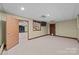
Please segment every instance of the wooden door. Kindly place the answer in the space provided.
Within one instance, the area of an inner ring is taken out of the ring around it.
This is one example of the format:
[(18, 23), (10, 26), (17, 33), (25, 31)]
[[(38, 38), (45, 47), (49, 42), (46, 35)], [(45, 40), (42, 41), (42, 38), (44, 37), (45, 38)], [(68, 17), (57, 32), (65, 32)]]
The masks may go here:
[(9, 15), (8, 15), (6, 19), (7, 19), (6, 22), (6, 48), (7, 50), (15, 46), (15, 45), (19, 43), (19, 22), (16, 18), (15, 16)]
[(55, 24), (50, 24), (50, 35), (53, 35), (51, 34), (55, 35)]

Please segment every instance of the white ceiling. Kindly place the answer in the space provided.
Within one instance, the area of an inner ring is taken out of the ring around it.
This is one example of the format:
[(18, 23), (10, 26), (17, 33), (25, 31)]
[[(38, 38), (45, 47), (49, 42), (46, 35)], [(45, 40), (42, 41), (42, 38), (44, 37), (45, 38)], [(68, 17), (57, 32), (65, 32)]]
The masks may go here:
[[(6, 11), (10, 13), (11, 13), (21, 16), (34, 19), (37, 20), (48, 21), (46, 22), (54, 20), (53, 21), (69, 20), (75, 18), (76, 18), (76, 17), (79, 13), (79, 4), (77, 3), (62, 3), (64, 4), (60, 3), (48, 3), (50, 4), (46, 3), (36, 3), (38, 4), (32, 3), (6, 3), (8, 4), (5, 3), (1, 4), (0, 5), (0, 9), (2, 9), (2, 8)], [(46, 18), (42, 18), (41, 16), (43, 15), (47, 15), (47, 14), (51, 15)], [(21, 11), (20, 8), (23, 7), (26, 9), (23, 11)]]

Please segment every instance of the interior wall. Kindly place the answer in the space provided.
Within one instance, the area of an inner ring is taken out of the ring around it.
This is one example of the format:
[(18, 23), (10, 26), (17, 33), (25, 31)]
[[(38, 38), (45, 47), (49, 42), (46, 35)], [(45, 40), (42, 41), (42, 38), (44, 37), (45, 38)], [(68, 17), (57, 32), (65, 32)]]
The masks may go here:
[(1, 28), (1, 19), (0, 22), (0, 47), (2, 43), (2, 39), (1, 41), (2, 37), (1, 35), (2, 35), (1, 31), (2, 33)]
[(25, 32), (21, 32), (21, 34), (19, 31), (19, 39), (21, 42), (21, 39), (26, 39), (24, 40), (28, 39), (28, 23), (25, 21), (19, 21), (19, 25), (21, 25), (25, 27)]
[(69, 37), (77, 38), (77, 22), (76, 21), (78, 20), (74, 19), (73, 20), (61, 21), (56, 23), (56, 35)]
[(44, 35), (48, 34), (48, 24), (45, 26), (41, 26), (41, 31), (33, 31), (33, 20), (29, 20), (29, 39), (32, 38)]
[(2, 32), (2, 43), (5, 42), (6, 38), (6, 22), (5, 21), (1, 21), (2, 28), (1, 26)]
[(79, 15), (77, 18), (77, 32), (78, 30), (77, 35), (79, 41)]
[(5, 34), (6, 29), (5, 31), (6, 26), (5, 28), (6, 21), (5, 23), (5, 21), (6, 17), (4, 13), (0, 12), (0, 44), (1, 46), (4, 40), (5, 42), (6, 37), (5, 39), (6, 32)]
[(2, 13), (0, 11), (0, 47), (2, 43)]

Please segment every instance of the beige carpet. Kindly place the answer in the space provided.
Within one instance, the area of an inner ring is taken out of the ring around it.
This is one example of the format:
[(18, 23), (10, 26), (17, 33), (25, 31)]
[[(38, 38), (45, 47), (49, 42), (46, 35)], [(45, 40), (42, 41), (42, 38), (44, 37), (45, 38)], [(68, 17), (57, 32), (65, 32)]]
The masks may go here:
[(75, 40), (66, 38), (58, 37), (53, 36), (55, 37), (51, 36), (43, 36), (45, 37), (36, 38), (38, 39), (28, 40), (21, 38), (20, 39), (21, 42), (17, 45), (11, 49), (7, 51), (4, 51), (3, 54), (6, 55), (45, 55), (43, 54), (47, 55), (51, 55), (50, 54), (54, 55), (59, 54), (57, 55), (62, 54), (69, 54), (67, 55), (72, 54), (79, 54), (79, 50), (78, 52), (79, 48), (79, 43)]

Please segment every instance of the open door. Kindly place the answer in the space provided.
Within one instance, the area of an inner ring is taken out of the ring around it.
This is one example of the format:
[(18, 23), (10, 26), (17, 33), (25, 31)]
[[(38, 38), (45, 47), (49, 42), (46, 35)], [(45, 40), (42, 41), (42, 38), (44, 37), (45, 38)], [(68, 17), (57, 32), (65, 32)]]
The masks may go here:
[(16, 16), (8, 15), (7, 14), (6, 23), (6, 48), (7, 50), (13, 47), (17, 44), (19, 43), (19, 22), (16, 18)]
[(55, 37), (55, 24), (50, 24), (50, 35), (52, 35), (52, 33)]

